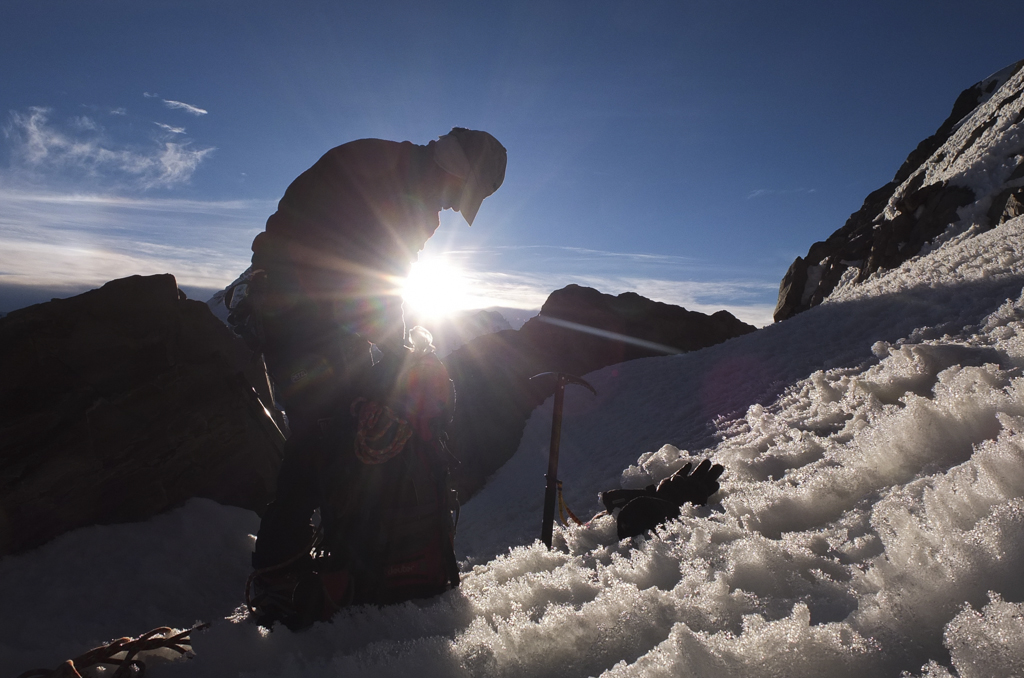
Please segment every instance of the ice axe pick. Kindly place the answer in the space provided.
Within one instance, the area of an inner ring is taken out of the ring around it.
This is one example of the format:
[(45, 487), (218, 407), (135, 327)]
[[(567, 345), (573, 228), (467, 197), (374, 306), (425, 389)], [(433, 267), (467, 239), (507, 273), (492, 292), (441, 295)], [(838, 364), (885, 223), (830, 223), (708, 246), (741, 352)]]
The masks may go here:
[(553, 526), (558, 484), (557, 475), (561, 425), (565, 386), (570, 383), (579, 385), (588, 389), (596, 396), (596, 391), (593, 386), (580, 377), (560, 372), (546, 372), (532, 376), (531, 380), (546, 377), (554, 377), (556, 382), (551, 441), (548, 468), (546, 476), (546, 486), (541, 539), (550, 550), (552, 544)]

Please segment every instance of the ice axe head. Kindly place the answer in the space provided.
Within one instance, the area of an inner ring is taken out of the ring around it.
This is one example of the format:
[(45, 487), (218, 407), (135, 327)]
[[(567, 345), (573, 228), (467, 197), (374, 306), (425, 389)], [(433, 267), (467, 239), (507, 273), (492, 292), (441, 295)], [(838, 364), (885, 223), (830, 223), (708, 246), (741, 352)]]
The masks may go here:
[(544, 372), (530, 377), (530, 381), (542, 379), (553, 379), (556, 386), (572, 383), (585, 387), (589, 390), (596, 396), (596, 389), (582, 378), (567, 373), (555, 372)]

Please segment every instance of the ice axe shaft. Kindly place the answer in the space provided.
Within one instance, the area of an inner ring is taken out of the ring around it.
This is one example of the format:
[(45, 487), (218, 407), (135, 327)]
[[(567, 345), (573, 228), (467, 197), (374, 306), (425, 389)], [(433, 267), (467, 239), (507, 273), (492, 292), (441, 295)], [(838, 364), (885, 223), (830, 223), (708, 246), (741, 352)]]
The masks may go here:
[(563, 409), (565, 386), (570, 383), (578, 384), (587, 388), (595, 395), (597, 390), (583, 379), (569, 374), (548, 372), (536, 375), (530, 380), (542, 377), (551, 376), (555, 377), (556, 381), (551, 440), (548, 468), (546, 476), (546, 486), (542, 527), (542, 541), (550, 549), (552, 544), (554, 516), (557, 497), (557, 477), (562, 415)]

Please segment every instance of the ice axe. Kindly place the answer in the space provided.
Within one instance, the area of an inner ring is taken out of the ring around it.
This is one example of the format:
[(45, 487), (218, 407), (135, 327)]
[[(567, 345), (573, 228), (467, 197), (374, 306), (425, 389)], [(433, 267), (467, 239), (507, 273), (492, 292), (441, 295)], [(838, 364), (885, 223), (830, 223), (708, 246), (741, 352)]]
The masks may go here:
[(546, 377), (554, 377), (556, 382), (551, 441), (548, 468), (546, 476), (546, 487), (542, 527), (542, 541), (550, 549), (552, 544), (553, 526), (558, 483), (557, 474), (561, 425), (565, 386), (570, 383), (576, 384), (587, 388), (596, 396), (596, 390), (587, 382), (581, 378), (569, 374), (557, 372), (546, 372), (532, 376), (531, 380)]

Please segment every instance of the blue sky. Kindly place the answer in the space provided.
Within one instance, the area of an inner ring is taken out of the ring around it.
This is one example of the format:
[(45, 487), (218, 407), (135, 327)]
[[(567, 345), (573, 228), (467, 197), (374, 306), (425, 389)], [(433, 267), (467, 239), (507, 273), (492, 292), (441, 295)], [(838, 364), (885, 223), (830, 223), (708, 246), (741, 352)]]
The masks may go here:
[(380, 2), (221, 0), (4, 0), (0, 25), (0, 311), (86, 289), (127, 274), (170, 272), (198, 296), (229, 282), (248, 265), (249, 245), (291, 180), (334, 145), (368, 136), (425, 143), (457, 125), (490, 131), (510, 150), (505, 186), (486, 201), (472, 230), (448, 211), (423, 260), (457, 265), (475, 303), (536, 308), (551, 290), (574, 281), (613, 293), (629, 290), (706, 313), (723, 307), (758, 325), (770, 321), (779, 281), (794, 258), (841, 226), (868, 193), (890, 179), (909, 152), (944, 120), (960, 90), (1024, 56), (1013, 2), (781, 2), (724, 0), (684, 2)]

